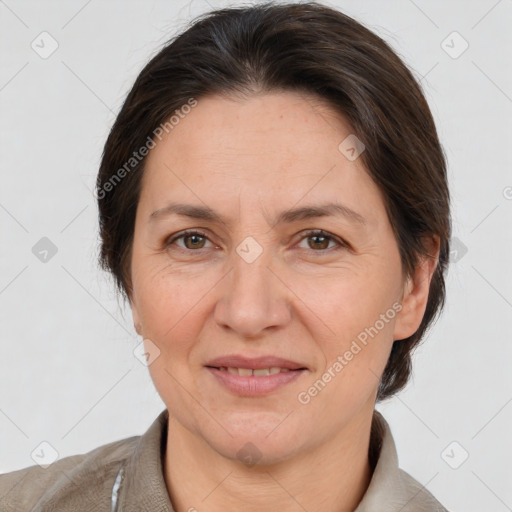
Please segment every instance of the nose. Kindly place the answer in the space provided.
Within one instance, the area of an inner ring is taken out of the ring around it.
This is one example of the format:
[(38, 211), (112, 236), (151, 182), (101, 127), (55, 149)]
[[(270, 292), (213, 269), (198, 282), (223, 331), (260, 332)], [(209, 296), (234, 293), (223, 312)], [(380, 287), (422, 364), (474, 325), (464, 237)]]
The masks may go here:
[(254, 261), (248, 262), (235, 251), (232, 258), (233, 267), (225, 278), (220, 288), (221, 296), (216, 304), (214, 317), (218, 325), (225, 329), (230, 329), (240, 337), (247, 338), (256, 338), (262, 336), (265, 331), (274, 330), (286, 326), (291, 317), (291, 300), (292, 294), (278, 274), (272, 267), (270, 256), (265, 251)]

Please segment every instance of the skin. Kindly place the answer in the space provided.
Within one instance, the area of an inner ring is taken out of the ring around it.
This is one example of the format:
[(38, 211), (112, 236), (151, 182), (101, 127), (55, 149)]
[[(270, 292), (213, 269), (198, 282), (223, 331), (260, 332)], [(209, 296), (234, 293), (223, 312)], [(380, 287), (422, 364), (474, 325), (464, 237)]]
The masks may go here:
[[(293, 92), (275, 92), (240, 99), (206, 96), (148, 154), (136, 218), (131, 266), (132, 290), (130, 299), (135, 327), (151, 353), (156, 345), (160, 353), (149, 366), (150, 375), (170, 415), (163, 475), (175, 510), (224, 511), (241, 507), (246, 511), (349, 511), (357, 507), (371, 479), (368, 451), (371, 422), (379, 381), (394, 341), (406, 338), (418, 329), (425, 310), (429, 285), (439, 252), (435, 237), (431, 258), (421, 261), (412, 277), (404, 278), (397, 245), (379, 190), (364, 168), (361, 159), (350, 161), (337, 148), (351, 132), (348, 122), (319, 99)], [(203, 366), (214, 357), (234, 353), (254, 356), (271, 354), (299, 362), (309, 370), (293, 382), (263, 397), (240, 397), (228, 391)], [(396, 302), (403, 307), (306, 406), (297, 399), (347, 350), (358, 334), (374, 324)], [(341, 203), (365, 217), (364, 225), (341, 216), (327, 216), (276, 225), (273, 219), (284, 209), (333, 201)], [(149, 221), (150, 214), (173, 201), (209, 207), (225, 217), (224, 223), (169, 214)], [(250, 264), (235, 249), (250, 235), (264, 251)], [(244, 464), (236, 453), (249, 442), (257, 447), (259, 459), (251, 466)], [(164, 241), (186, 229), (199, 229), (206, 237), (184, 237), (166, 246)], [(329, 241), (303, 234), (308, 229), (322, 229), (334, 238)], [(338, 238), (349, 246), (338, 245)]]

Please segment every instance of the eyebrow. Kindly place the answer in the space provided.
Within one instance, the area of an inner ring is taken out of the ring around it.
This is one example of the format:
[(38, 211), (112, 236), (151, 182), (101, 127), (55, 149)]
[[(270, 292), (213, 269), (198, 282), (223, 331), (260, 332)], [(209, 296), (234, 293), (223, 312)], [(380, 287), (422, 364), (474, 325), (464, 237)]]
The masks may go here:
[[(360, 214), (346, 206), (339, 203), (325, 203), (327, 204), (303, 206), (283, 211), (275, 219), (275, 224), (292, 223), (307, 219), (330, 216), (340, 216), (361, 225), (366, 225), (366, 219)], [(181, 203), (171, 203), (166, 206), (152, 212), (149, 217), (149, 221), (152, 222), (160, 218), (175, 214), (176, 215), (223, 224), (228, 224), (227, 219), (207, 206), (199, 206)]]

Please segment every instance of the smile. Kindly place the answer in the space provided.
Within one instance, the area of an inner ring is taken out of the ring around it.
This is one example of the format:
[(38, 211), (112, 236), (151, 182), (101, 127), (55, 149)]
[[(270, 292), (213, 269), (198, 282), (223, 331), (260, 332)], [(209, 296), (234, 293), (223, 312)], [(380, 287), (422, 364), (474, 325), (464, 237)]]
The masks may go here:
[(217, 368), (222, 371), (226, 371), (234, 375), (248, 376), (252, 375), (257, 376), (264, 376), (273, 375), (282, 372), (288, 372), (291, 370), (287, 368), (272, 367), (270, 368), (252, 369), (246, 368), (224, 367)]
[(221, 385), (224, 389), (238, 396), (253, 397), (266, 395), (286, 386), (295, 381), (308, 371), (304, 368), (292, 369), (276, 367), (253, 369), (247, 368), (225, 367), (212, 367), (205, 367), (214, 378), (217, 383)]

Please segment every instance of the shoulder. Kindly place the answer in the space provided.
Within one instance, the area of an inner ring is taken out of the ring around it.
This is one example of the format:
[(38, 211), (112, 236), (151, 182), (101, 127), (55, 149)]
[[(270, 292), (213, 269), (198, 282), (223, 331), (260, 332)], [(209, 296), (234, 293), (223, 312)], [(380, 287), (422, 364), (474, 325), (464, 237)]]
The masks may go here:
[(55, 510), (64, 511), (81, 510), (110, 511), (112, 487), (122, 463), (133, 453), (140, 436), (133, 436), (98, 447), (86, 453), (66, 457), (56, 461), (46, 468), (36, 465), (0, 475), (0, 511), (5, 512), (18, 512), (42, 510)]
[(383, 512), (448, 512), (446, 508), (419, 482), (399, 467), (397, 451), (389, 425), (379, 412), (375, 411), (372, 424), (369, 455), (374, 469), (368, 489), (356, 511), (357, 512), (372, 512), (376, 510)]
[(408, 500), (402, 512), (449, 512), (429, 491), (409, 474), (403, 470), (399, 468), (399, 476), (406, 496)]

